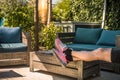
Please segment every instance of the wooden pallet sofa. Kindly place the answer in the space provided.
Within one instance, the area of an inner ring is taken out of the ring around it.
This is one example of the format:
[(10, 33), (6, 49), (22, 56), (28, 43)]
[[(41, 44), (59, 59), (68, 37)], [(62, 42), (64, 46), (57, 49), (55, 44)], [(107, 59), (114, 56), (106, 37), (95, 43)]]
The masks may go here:
[(40, 72), (44, 72), (45, 71), (61, 75), (68, 76), (74, 78), (76, 78), (78, 80), (82, 80), (90, 78), (93, 78), (97, 76), (100, 76), (100, 68), (99, 61), (86, 62), (82, 61), (73, 61), (68, 64), (67, 67), (63, 67), (62, 68), (61, 63), (56, 56), (53, 55), (51, 51), (50, 52), (44, 51), (32, 51), (34, 52), (30, 52), (30, 71), (40, 70)]
[(23, 33), (20, 27), (16, 27), (12, 28), (8, 27), (1, 27), (0, 30), (0, 66), (5, 66), (16, 65), (29, 64), (29, 59), (30, 43), (30, 35), (27, 33)]
[[(99, 48), (111, 48), (120, 47), (120, 35), (119, 37), (120, 33), (120, 30), (105, 30), (98, 28), (95, 29), (91, 28), (93, 29), (89, 28), (77, 28), (75, 32), (65, 33), (58, 33), (58, 37), (65, 43), (66, 43), (68, 47), (78, 51), (83, 50), (89, 50), (89, 51)], [(120, 73), (120, 64), (116, 64), (103, 61), (100, 61), (101, 69), (112, 71), (119, 73)]]

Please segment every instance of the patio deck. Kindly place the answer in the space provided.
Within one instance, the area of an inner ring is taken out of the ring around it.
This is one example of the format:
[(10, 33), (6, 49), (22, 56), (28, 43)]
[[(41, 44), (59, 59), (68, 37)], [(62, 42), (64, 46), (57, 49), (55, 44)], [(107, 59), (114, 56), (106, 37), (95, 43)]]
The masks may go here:
[[(1, 67), (0, 70), (0, 80), (76, 80), (76, 79), (64, 76), (54, 74), (45, 72), (38, 71), (34, 72), (30, 72), (29, 69), (29, 67), (23, 66), (15, 66), (13, 67)], [(120, 74), (117, 74), (104, 71), (101, 71), (101, 76), (99, 77), (92, 78), (90, 79), (86, 79), (89, 80), (120, 80)]]

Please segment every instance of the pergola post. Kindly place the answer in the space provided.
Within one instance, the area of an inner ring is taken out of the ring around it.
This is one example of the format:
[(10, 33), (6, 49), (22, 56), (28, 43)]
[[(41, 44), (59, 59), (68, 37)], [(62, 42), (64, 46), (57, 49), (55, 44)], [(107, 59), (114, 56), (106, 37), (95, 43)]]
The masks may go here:
[(38, 24), (39, 20), (38, 17), (39, 19), (38, 14), (38, 0), (35, 0), (34, 9), (34, 28), (35, 26), (34, 34), (35, 42), (35, 46), (34, 50), (37, 51), (39, 49), (38, 42), (39, 42), (38, 37)]
[(38, 10), (39, 14), (40, 22), (41, 23), (46, 25), (47, 23), (48, 11), (48, 0), (39, 0), (39, 4), (38, 2), (39, 6), (38, 4)]
[(47, 21), (47, 25), (49, 25), (51, 20), (51, 13), (52, 5), (51, 7), (52, 0), (48, 0), (48, 16)]
[(51, 6), (52, 0), (35, 0), (34, 11), (34, 20), (35, 32), (34, 30), (35, 38), (34, 36), (35, 40), (35, 46), (34, 50), (37, 51), (39, 48), (38, 42), (39, 43), (38, 33), (39, 27), (38, 29), (39, 17), (40, 19), (40, 23), (42, 23), (46, 25), (46, 24), (49, 25), (50, 24), (51, 14)]
[(104, 5), (103, 14), (102, 25), (102, 29), (106, 28), (105, 27), (105, 20), (106, 16), (107, 4), (107, 0), (104, 0)]

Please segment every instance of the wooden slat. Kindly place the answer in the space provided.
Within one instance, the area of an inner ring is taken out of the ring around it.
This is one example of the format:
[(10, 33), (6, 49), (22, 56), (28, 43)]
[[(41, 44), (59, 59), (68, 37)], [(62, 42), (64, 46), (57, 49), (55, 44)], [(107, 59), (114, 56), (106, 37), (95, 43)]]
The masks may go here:
[(75, 36), (75, 33), (73, 32), (69, 32), (65, 33), (58, 33), (58, 37), (61, 37), (59, 38), (64, 37), (71, 37)]
[(74, 37), (68, 37), (60, 39), (63, 43), (73, 43)]
[[(104, 61), (100, 61), (100, 65), (102, 69), (106, 69), (112, 71), (114, 70), (114, 64), (113, 63), (109, 63)], [(108, 66), (109, 66), (109, 67), (108, 68)]]
[(17, 52), (15, 53), (0, 53), (0, 64), (1, 62), (0, 66), (4, 66), (13, 65), (23, 64), (27, 64), (28, 62), (27, 58), (28, 60), (27, 56), (28, 58), (28, 53), (24, 52)]
[[(32, 56), (34, 61), (37, 61), (47, 63), (58, 65), (60, 65), (59, 61), (55, 58), (56, 57), (51, 54), (53, 53), (47, 54), (41, 53), (43, 54), (39, 53), (32, 53), (35, 55)], [(85, 67), (83, 68), (86, 68), (90, 67), (94, 65), (99, 65), (99, 61), (94, 61), (90, 62), (84, 62), (83, 66)], [(78, 61), (74, 61), (70, 62), (67, 66), (67, 67), (76, 68), (76, 63), (77, 65)], [(79, 60), (79, 62), (80, 62), (80, 61)]]
[(75, 33), (73, 32), (69, 32), (67, 33), (58, 33), (58, 37), (60, 38), (63, 43), (72, 43), (74, 39)]
[(78, 77), (77, 70), (76, 69), (64, 68), (60, 66), (52, 65), (46, 63), (42, 63), (38, 62), (40, 63), (36, 62), (33, 62), (34, 68), (46, 71), (58, 74), (69, 76), (76, 78)]
[(85, 78), (91, 77), (100, 76), (100, 70), (99, 72), (100, 68), (97, 64), (96, 66), (92, 66), (92, 67), (84, 70), (83, 73), (84, 73), (83, 76)]

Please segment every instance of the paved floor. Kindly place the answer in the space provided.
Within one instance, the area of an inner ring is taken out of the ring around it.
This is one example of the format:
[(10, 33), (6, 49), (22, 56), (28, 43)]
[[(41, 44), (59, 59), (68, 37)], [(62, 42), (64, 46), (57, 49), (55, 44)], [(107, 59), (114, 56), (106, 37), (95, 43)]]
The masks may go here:
[[(30, 72), (29, 69), (29, 67), (21, 66), (23, 67), (18, 66), (16, 67), (4, 67), (0, 68), (0, 80), (78, 80), (76, 79), (64, 76), (54, 74), (45, 72), (38, 71), (34, 72)], [(120, 74), (117, 74), (104, 71), (101, 71), (101, 76), (99, 77), (92, 78), (90, 79), (86, 79), (89, 80), (120, 80)]]

